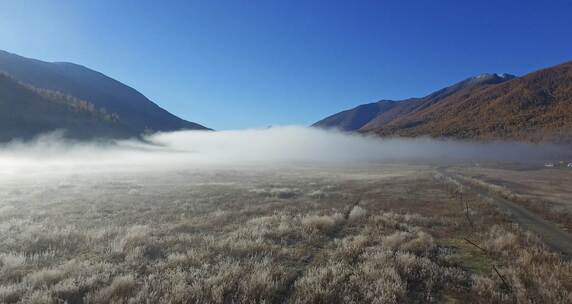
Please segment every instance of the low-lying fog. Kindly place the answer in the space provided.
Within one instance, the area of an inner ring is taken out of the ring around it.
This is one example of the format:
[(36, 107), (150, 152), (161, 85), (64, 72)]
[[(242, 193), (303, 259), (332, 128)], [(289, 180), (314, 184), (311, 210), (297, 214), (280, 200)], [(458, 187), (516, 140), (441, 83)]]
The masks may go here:
[(0, 172), (4, 177), (24, 174), (29, 175), (44, 172), (86, 170), (95, 170), (178, 169), (187, 166), (221, 166), (249, 164), (282, 164), (291, 162), (336, 163), (344, 164), (363, 161), (486, 160), (522, 161), (556, 159), (568, 151), (565, 147), (516, 143), (476, 143), (434, 140), (426, 138), (414, 139), (387, 139), (295, 126), (277, 128), (211, 132), (205, 131), (184, 131), (154, 134), (146, 138), (149, 143), (133, 140), (125, 140), (112, 143), (90, 142), (74, 142), (62, 139), (61, 133), (46, 134), (31, 142), (14, 141), (0, 146)]

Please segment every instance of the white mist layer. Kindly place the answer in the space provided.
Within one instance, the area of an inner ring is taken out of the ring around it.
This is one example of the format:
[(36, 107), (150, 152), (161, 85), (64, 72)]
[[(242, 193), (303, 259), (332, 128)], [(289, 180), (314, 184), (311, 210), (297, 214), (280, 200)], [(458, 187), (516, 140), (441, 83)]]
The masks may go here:
[(36, 173), (44, 171), (95, 169), (101, 170), (144, 169), (176, 169), (188, 166), (196, 166), (289, 163), (287, 162), (317, 162), (340, 163), (368, 161), (431, 160), (507, 160), (511, 161), (549, 159), (556, 159), (567, 151), (561, 147), (550, 145), (537, 145), (517, 143), (495, 143), (485, 144), (451, 141), (432, 140), (427, 138), (413, 139), (384, 139), (304, 127), (293, 126), (264, 129), (210, 132), (204, 131), (184, 131), (156, 134), (148, 137), (149, 145), (135, 140), (119, 141), (109, 145), (96, 142), (84, 143), (64, 141), (57, 133), (43, 136), (32, 142), (13, 142), (0, 146), (0, 174)]

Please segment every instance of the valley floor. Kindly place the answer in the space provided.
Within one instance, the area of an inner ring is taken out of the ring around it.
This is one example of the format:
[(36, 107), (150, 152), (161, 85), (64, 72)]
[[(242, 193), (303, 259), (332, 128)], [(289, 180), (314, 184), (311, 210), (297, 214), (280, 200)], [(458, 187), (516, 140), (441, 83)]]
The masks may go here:
[(300, 164), (296, 166), (277, 166), (266, 168), (192, 168), (179, 170), (107, 172), (38, 175), (3, 180), (0, 184), (0, 302), (5, 303), (494, 303), (572, 303), (572, 264), (570, 260), (511, 214), (483, 195), (510, 200), (567, 235), (566, 225), (531, 207), (533, 203), (519, 198), (519, 189), (499, 188), (467, 165), (441, 167), (433, 164), (358, 164), (339, 167)]

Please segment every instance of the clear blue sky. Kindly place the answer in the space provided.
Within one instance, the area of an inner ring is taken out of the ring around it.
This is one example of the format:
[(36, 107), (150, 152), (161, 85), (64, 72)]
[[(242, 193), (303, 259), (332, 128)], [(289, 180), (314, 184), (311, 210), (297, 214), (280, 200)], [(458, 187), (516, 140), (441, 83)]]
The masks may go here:
[(191, 1), (111, 0), (85, 1), (61, 0), (0, 0), (0, 49), (48, 61), (67, 61), (82, 64), (111, 76), (137, 89), (164, 108), (184, 118), (218, 130), (291, 124), (309, 124), (330, 114), (363, 103), (384, 99), (396, 99), (423, 95), (469, 76), (485, 72), (504, 72), (522, 74), (572, 59), (572, 0), (531, 1), (438, 1), (310, 1), (263, 0), (227, 1)]

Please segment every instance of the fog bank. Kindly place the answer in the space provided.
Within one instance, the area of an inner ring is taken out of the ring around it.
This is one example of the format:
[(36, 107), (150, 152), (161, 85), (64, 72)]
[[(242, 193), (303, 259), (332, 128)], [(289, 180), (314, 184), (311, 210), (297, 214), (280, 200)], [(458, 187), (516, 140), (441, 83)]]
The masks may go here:
[(489, 160), (520, 161), (557, 159), (570, 151), (565, 147), (550, 145), (539, 145), (519, 143), (477, 143), (435, 140), (426, 138), (408, 139), (384, 139), (304, 127), (292, 126), (276, 128), (210, 132), (202, 131), (184, 131), (154, 134), (146, 138), (149, 143), (133, 140), (127, 140), (108, 143), (96, 142), (75, 142), (64, 140), (60, 133), (52, 133), (26, 143), (15, 141), (0, 146), (0, 172), (16, 173), (25, 170), (44, 170), (48, 168), (66, 168), (70, 170), (82, 167), (94, 167), (103, 170), (118, 170), (122, 168), (179, 168), (186, 166), (232, 165), (299, 162), (330, 162), (337, 163), (369, 161), (430, 160)]

